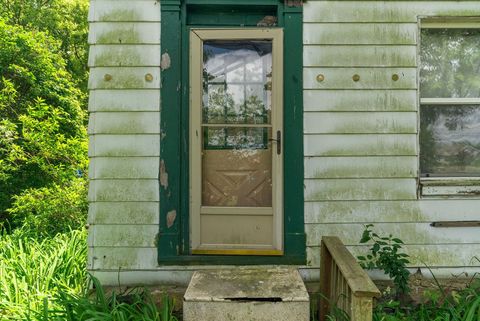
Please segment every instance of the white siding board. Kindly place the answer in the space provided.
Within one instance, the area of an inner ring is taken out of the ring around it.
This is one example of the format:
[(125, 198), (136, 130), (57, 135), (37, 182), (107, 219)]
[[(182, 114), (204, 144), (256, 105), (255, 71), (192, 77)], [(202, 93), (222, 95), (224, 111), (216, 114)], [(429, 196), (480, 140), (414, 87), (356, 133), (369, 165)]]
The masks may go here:
[(110, 247), (156, 247), (156, 241), (159, 230), (159, 225), (92, 225), (89, 229), (89, 235), (94, 235), (94, 242), (88, 244), (89, 246)]
[(160, 44), (160, 24), (155, 22), (97, 22), (93, 23), (90, 23), (90, 27), (88, 39), (88, 44)]
[[(466, 228), (459, 227), (455, 228), (438, 228), (432, 227), (427, 223), (421, 223), (416, 222), (412, 223), (404, 223), (400, 224), (394, 223), (376, 223), (374, 227), (375, 231), (381, 235), (393, 235), (399, 238), (406, 244), (438, 244), (458, 244), (467, 243), (471, 244), (480, 242), (480, 227)], [(320, 246), (321, 236), (330, 235), (336, 235), (347, 245), (357, 245), (361, 237), (362, 232), (365, 228), (364, 224), (347, 223), (349, 224), (306, 224), (307, 246)]]
[(304, 150), (305, 156), (387, 156), (391, 155), (404, 156), (416, 156), (416, 148), (417, 136), (413, 134), (366, 134), (344, 135), (337, 135), (324, 134), (320, 135), (304, 135)]
[[(420, 267), (425, 268), (425, 266), (432, 267), (477, 267), (477, 271), (480, 266), (479, 262), (473, 258), (480, 252), (480, 244), (442, 244), (438, 245), (432, 244), (426, 244), (424, 245), (408, 245), (404, 246), (405, 252), (410, 255), (410, 262), (409, 266), (414, 267)], [(312, 267), (319, 267), (320, 261), (320, 247), (307, 247), (307, 257), (308, 265)], [(355, 256), (368, 254), (368, 247), (364, 246), (348, 246), (349, 251)]]
[(304, 58), (304, 66), (313, 67), (325, 66), (332, 67), (416, 67), (416, 60), (417, 50), (416, 46), (390, 46), (368, 45), (356, 46), (348, 45), (336, 46), (330, 45), (328, 46), (304, 46), (303, 56)]
[(160, 111), (160, 91), (157, 89), (139, 89), (135, 90), (121, 89), (115, 90), (90, 90), (89, 99), (89, 112), (107, 112), (122, 111), (120, 112), (129, 111)]
[(439, 200), (384, 201), (355, 201), (343, 202), (331, 201), (309, 202), (305, 202), (305, 223), (310, 224), (335, 223), (377, 223), (381, 222), (386, 223), (400, 223), (407, 222), (430, 223), (436, 221), (462, 221), (479, 220), (478, 200)]
[[(417, 89), (417, 72), (416, 68), (336, 68), (324, 67), (322, 68), (304, 68), (304, 88), (307, 89), (384, 89)], [(324, 75), (324, 81), (318, 82), (316, 76), (320, 74)], [(360, 75), (360, 81), (353, 81), (353, 75)], [(399, 79), (395, 82), (392, 78), (393, 75), (398, 75)]]
[(357, 112), (349, 113), (345, 112), (341, 113), (337, 112), (310, 112), (305, 114), (304, 123), (304, 131), (306, 134), (329, 133), (339, 133), (343, 134), (350, 133), (354, 134), (361, 133), (367, 134), (382, 133), (397, 133), (404, 134), (417, 132), (417, 114), (414, 112)]
[(158, 45), (90, 45), (88, 65), (90, 67), (100, 67), (115, 66), (119, 67), (126, 66), (160, 66), (160, 46)]
[(416, 180), (408, 178), (404, 179), (395, 179), (306, 179), (304, 183), (305, 187), (305, 201), (309, 201), (336, 200), (340, 201), (363, 200), (408, 200), (417, 198)]
[(109, 1), (107, 0), (91, 0), (90, 3), (89, 18), (88, 16), (89, 22), (112, 22), (143, 21), (160, 22), (161, 13), (159, 1), (151, 0), (146, 1), (118, 0)]
[(97, 112), (95, 113), (91, 113), (89, 117), (89, 134), (160, 134), (160, 112)]
[(159, 224), (159, 202), (92, 202), (89, 207), (88, 224), (119, 225), (123, 224), (126, 225), (146, 225)]
[(108, 157), (120, 157), (129, 156), (133, 157), (142, 156), (159, 156), (160, 150), (160, 135), (94, 135), (90, 136), (89, 144), (89, 157), (96, 157), (101, 156)]
[(412, 156), (381, 156), (377, 157), (305, 157), (305, 178), (412, 178), (417, 176), (417, 172), (418, 162), (416, 157)]
[(397, 22), (407, 22), (416, 23), (418, 15), (457, 16), (471, 16), (480, 15), (480, 9), (477, 2), (473, 1), (414, 1), (309, 1), (305, 3), (304, 12), (304, 22), (380, 22), (392, 23)]
[(157, 248), (129, 247), (128, 248), (122, 247), (97, 247), (92, 248), (92, 259), (93, 265), (89, 270), (116, 270), (116, 271), (128, 269), (139, 270), (145, 270), (152, 269), (158, 266), (157, 261)]
[(89, 175), (90, 179), (157, 179), (159, 174), (159, 161), (158, 157), (98, 157), (90, 159)]
[[(89, 89), (156, 89), (160, 89), (160, 68), (152, 67), (97, 67), (90, 70), (89, 85), (88, 83)], [(152, 81), (147, 81), (146, 78), (147, 74), (152, 76)], [(106, 79), (106, 75), (112, 76), (110, 80)]]
[(304, 44), (324, 44), (322, 45), (331, 44), (331, 45), (344, 44), (350, 45), (357, 44), (375, 44), (408, 45), (415, 45), (417, 42), (417, 33), (418, 27), (416, 23), (402, 24), (376, 23), (311, 23), (303, 25), (303, 38)]
[(159, 201), (159, 184), (158, 180), (90, 180), (88, 198), (90, 202), (130, 202), (135, 201), (154, 202)]
[(417, 90), (342, 90), (304, 90), (304, 110), (307, 111), (416, 111), (417, 107)]

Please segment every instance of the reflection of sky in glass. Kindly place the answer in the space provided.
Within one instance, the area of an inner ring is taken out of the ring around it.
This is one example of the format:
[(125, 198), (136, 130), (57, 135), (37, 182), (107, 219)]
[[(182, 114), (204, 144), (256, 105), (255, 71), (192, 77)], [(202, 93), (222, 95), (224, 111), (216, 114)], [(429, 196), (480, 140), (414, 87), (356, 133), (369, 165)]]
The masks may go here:
[(237, 41), (205, 41), (203, 48), (204, 55), (203, 96), (203, 118), (205, 123), (254, 123), (261, 124), (270, 122), (269, 118), (271, 87), (272, 57), (272, 42), (259, 40), (239, 40)]

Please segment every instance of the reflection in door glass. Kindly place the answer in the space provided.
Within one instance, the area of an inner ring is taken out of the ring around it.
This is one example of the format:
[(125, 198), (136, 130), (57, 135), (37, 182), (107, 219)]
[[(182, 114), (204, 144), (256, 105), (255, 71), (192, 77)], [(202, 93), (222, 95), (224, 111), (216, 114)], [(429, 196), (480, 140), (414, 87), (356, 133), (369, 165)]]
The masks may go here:
[(272, 40), (231, 40), (213, 41), (209, 40), (203, 43), (203, 89), (202, 122), (203, 137), (202, 150), (202, 206), (255, 207), (272, 207), (272, 163), (271, 130), (272, 50)]
[(267, 40), (243, 40), (239, 41), (205, 41), (203, 47), (203, 59), (204, 63), (203, 74), (203, 123), (227, 123), (238, 124), (242, 123), (255, 124), (270, 124), (271, 102), (272, 52), (272, 42)]

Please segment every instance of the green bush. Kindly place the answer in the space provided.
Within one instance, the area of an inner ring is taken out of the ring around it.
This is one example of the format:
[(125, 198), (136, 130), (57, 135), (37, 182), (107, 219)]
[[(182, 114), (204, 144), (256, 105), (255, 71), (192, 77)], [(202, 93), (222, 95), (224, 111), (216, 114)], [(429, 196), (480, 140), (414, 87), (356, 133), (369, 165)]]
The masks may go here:
[(12, 206), (8, 211), (12, 216), (12, 222), (17, 226), (23, 226), (22, 233), (29, 233), (30, 235), (53, 236), (58, 233), (64, 233), (75, 227), (81, 227), (85, 225), (88, 206), (87, 199), (87, 181), (84, 179), (75, 179), (63, 186), (55, 184), (51, 186), (37, 189), (30, 189), (23, 191), (21, 195), (14, 196), (14, 202)]
[[(77, 177), (77, 173), (86, 171), (88, 162), (87, 153), (86, 114), (81, 107), (82, 94), (65, 68), (65, 62), (59, 51), (60, 46), (59, 42), (43, 32), (26, 30), (20, 26), (11, 26), (0, 19), (0, 189), (0, 222), (6, 221), (11, 225), (9, 213), (21, 214), (16, 208), (10, 209), (14, 201), (22, 206), (22, 198), (28, 197), (27, 193), (33, 192), (32, 199), (38, 198), (40, 194), (48, 194), (45, 188), (54, 190), (59, 186), (66, 188), (73, 184), (69, 182)], [(75, 195), (72, 199), (78, 199), (79, 195)], [(78, 189), (81, 195), (86, 194)]]

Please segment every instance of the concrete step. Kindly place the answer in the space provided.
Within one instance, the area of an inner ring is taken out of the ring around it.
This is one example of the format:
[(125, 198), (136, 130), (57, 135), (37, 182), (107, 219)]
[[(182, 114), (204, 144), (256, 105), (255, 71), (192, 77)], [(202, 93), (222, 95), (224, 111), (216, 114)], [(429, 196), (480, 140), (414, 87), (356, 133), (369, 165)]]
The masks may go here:
[(198, 271), (194, 273), (184, 296), (183, 311), (183, 321), (309, 321), (309, 297), (305, 286), (299, 273), (296, 269), (278, 268), (267, 269), (253, 268), (233, 268), (233, 269)]

